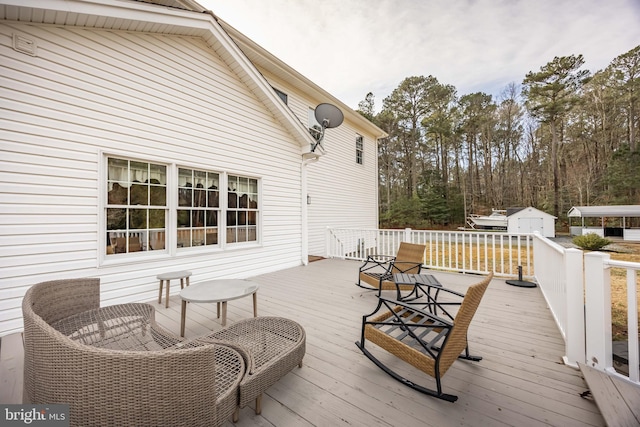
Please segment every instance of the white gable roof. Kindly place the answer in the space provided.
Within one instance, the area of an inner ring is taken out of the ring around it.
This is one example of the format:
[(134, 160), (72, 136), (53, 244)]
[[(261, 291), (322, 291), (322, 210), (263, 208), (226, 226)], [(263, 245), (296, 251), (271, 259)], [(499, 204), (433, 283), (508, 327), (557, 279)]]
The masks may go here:
[(568, 217), (640, 217), (640, 205), (610, 205), (608, 206), (575, 206), (570, 209), (568, 213)]

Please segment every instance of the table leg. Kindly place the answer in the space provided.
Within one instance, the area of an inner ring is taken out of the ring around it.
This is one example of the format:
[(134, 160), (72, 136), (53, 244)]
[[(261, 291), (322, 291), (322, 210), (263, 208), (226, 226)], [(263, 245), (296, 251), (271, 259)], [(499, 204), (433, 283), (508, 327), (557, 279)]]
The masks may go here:
[(163, 285), (163, 280), (160, 280), (159, 283), (159, 296), (158, 303), (161, 304), (162, 295)]
[(221, 324), (223, 327), (226, 326), (227, 307), (227, 301), (223, 301), (222, 304), (222, 317)]
[(254, 317), (257, 317), (257, 291), (253, 293), (253, 311)]
[(167, 280), (166, 283), (166, 308), (170, 307), (169, 306), (169, 302), (170, 284), (170, 280)]
[(220, 318), (220, 302), (217, 302), (216, 305), (217, 314), (217, 318)]
[(187, 301), (183, 300), (182, 299), (181, 310), (181, 323), (180, 336), (184, 338), (186, 313)]

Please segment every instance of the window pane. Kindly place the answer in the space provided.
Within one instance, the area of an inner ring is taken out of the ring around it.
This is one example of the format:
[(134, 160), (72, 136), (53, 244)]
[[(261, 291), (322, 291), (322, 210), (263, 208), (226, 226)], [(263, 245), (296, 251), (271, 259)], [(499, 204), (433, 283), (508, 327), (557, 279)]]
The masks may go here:
[(192, 206), (192, 190), (193, 186), (192, 171), (185, 169), (179, 169), (179, 178), (178, 182), (179, 188), (178, 190), (179, 206), (190, 207)]
[(155, 209), (150, 209), (149, 212), (149, 228), (154, 229), (160, 228), (165, 229), (165, 210)]
[(190, 227), (190, 211), (188, 210), (179, 210), (177, 213), (177, 224), (178, 228), (186, 228)]
[(216, 211), (207, 211), (206, 218), (206, 226), (209, 227), (217, 227), (218, 223), (218, 212)]
[(128, 173), (128, 161), (123, 159), (108, 158), (108, 181), (114, 181), (129, 182)]
[(228, 208), (237, 208), (238, 206), (238, 200), (237, 193), (234, 192), (230, 192), (228, 195)]
[(248, 214), (248, 224), (251, 225), (255, 226), (257, 223), (257, 212), (253, 211), (249, 211)]
[(248, 227), (247, 232), (248, 230), (247, 241), (256, 241), (257, 239), (257, 228), (255, 227)]
[(113, 205), (124, 205), (128, 204), (128, 188), (122, 186), (119, 182), (108, 183), (109, 190), (108, 188), (108, 204)]
[(150, 185), (150, 205), (157, 206), (166, 206), (166, 187), (162, 186)]
[(150, 183), (158, 185), (166, 186), (167, 182), (166, 181), (166, 166), (160, 165), (150, 164)]
[[(196, 207), (206, 207), (206, 190), (202, 189), (195, 189), (194, 192), (193, 206)], [(198, 184), (196, 185), (202, 186), (202, 184)]]
[(243, 193), (239, 199), (239, 208), (245, 208), (245, 209), (249, 207), (248, 204), (248, 195)]
[(239, 211), (237, 215), (238, 219), (238, 225), (246, 225), (247, 223), (247, 212), (245, 211)]
[(149, 164), (140, 162), (130, 161), (130, 182), (134, 183), (138, 182), (140, 183), (144, 183), (148, 182), (149, 178)]
[(214, 245), (218, 243), (218, 237), (217, 230), (208, 230), (206, 234), (206, 245)]
[(249, 200), (249, 208), (253, 209), (257, 209), (258, 207), (258, 198), (257, 194), (253, 195), (250, 195)]
[(235, 226), (237, 223), (237, 219), (236, 212), (234, 211), (230, 211), (228, 212), (227, 213), (227, 225), (230, 226)]
[(214, 208), (218, 208), (219, 206), (219, 192), (216, 190), (212, 190), (208, 191), (208, 207)]
[(203, 229), (194, 229), (192, 233), (192, 246), (200, 246), (204, 245), (205, 241), (205, 230)]
[(248, 191), (248, 179), (246, 178), (238, 178), (238, 187), (237, 189), (238, 193), (242, 194), (246, 194)]
[(129, 229), (147, 229), (147, 209), (129, 209)]
[(232, 243), (237, 242), (236, 231), (236, 229), (234, 228), (227, 228), (227, 243)]
[(148, 205), (149, 200), (149, 196), (148, 187), (146, 184), (132, 184), (131, 189), (131, 205)]
[(126, 209), (113, 209), (109, 208), (111, 209), (107, 209), (107, 230), (122, 230), (126, 229)]
[(166, 243), (165, 238), (165, 232), (163, 231), (154, 231), (150, 232), (150, 249), (153, 250), (164, 250), (165, 248)]
[(192, 212), (191, 210), (192, 216), (192, 227), (203, 227), (204, 225), (204, 211), (202, 210), (193, 210)]
[(177, 231), (177, 246), (180, 247), (190, 247), (191, 243), (191, 230), (189, 229), (182, 229)]

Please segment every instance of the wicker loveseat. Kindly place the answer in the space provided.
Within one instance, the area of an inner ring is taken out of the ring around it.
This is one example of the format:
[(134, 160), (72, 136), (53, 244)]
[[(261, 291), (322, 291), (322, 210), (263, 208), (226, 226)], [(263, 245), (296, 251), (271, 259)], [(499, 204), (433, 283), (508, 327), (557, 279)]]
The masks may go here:
[(70, 425), (94, 426), (217, 426), (227, 421), (237, 408), (238, 386), (246, 371), (242, 355), (227, 346), (182, 340), (159, 327), (155, 322), (153, 306), (146, 304), (124, 304), (100, 308), (100, 279), (75, 279), (45, 282), (32, 286), (25, 295), (23, 302), (25, 361), (24, 370), (24, 403), (41, 404), (70, 404)]

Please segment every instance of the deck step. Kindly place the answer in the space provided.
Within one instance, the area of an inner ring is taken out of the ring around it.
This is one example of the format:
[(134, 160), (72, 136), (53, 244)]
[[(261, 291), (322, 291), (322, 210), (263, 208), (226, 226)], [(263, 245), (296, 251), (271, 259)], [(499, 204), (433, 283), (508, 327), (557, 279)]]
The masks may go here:
[(634, 385), (623, 380), (583, 364), (579, 364), (581, 370), (587, 383), (593, 397), (606, 422), (608, 427), (636, 427), (640, 425), (640, 387)]

